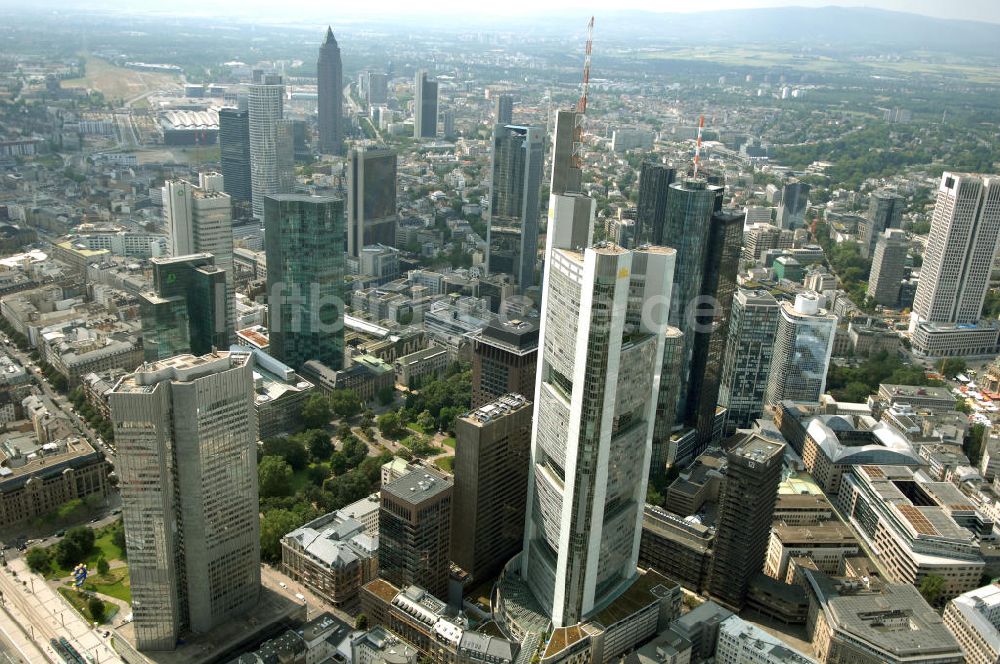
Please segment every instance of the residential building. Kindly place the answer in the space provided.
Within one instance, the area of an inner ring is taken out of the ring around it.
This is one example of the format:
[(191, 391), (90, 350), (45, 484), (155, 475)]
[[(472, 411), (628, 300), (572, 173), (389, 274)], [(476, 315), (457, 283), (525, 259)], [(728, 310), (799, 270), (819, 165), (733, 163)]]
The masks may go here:
[(505, 273), (513, 275), (522, 292), (533, 286), (539, 233), (539, 213), (544, 154), (544, 128), (510, 125), (497, 125), (494, 129), (491, 175), (491, 201), (487, 223), (487, 270), (492, 273)]
[(727, 409), (724, 435), (732, 435), (737, 429), (750, 428), (763, 413), (765, 393), (772, 362), (774, 343), (780, 317), (780, 305), (768, 291), (739, 289), (733, 299), (727, 335), (727, 344), (721, 376), (718, 403)]
[(430, 78), (425, 70), (418, 70), (415, 76), (414, 87), (414, 138), (437, 138), (439, 83)]
[(868, 258), (872, 256), (876, 248), (876, 243), (889, 229), (901, 229), (901, 219), (905, 204), (905, 199), (894, 191), (888, 190), (879, 190), (872, 193), (870, 197), (869, 208), (865, 224), (860, 225), (859, 232), (861, 243), (861, 253), (864, 258)]
[(784, 641), (734, 615), (720, 622), (714, 662), (721, 664), (817, 664), (815, 660), (791, 648)]
[(806, 631), (817, 659), (825, 663), (848, 662), (859, 664), (959, 664), (965, 660), (961, 649), (936, 610), (930, 607), (913, 585), (885, 583), (876, 578), (863, 582), (855, 580), (839, 580), (809, 569), (803, 571), (810, 602)]
[(136, 647), (141, 650), (174, 650), (183, 631), (205, 632), (254, 608), (261, 592), (260, 573), (259, 515), (256, 460), (257, 424), (253, 396), (252, 357), (247, 353), (219, 353), (199, 357), (184, 355), (146, 364), (139, 371), (122, 377), (109, 397), (117, 449), (116, 470), (119, 480), (127, 547)]
[(379, 573), (382, 578), (400, 587), (405, 587), (417, 584), (428, 589), (434, 588), (433, 595), (447, 598), (450, 557), (453, 482), (430, 469), (416, 469), (382, 486), (379, 522)]
[(535, 321), (515, 319), (507, 321), (491, 321), (473, 340), (472, 367), (472, 408), (478, 408), (508, 393), (533, 395), (535, 385), (539, 326)]
[(765, 404), (772, 405), (784, 400), (818, 402), (825, 391), (826, 378), (832, 353), (837, 321), (837, 317), (820, 308), (820, 296), (812, 291), (796, 295), (794, 304), (786, 301), (781, 304), (781, 313), (774, 342), (772, 365), (765, 394)]
[(262, 219), (264, 214), (264, 197), (291, 191), (294, 161), (291, 134), (283, 124), (283, 102), (285, 89), (280, 75), (270, 74), (263, 77), (260, 82), (249, 85), (248, 106), (248, 118), (250, 149), (251, 183), (251, 199), (253, 216)]
[(347, 170), (347, 250), (350, 256), (360, 258), (364, 249), (370, 245), (395, 246), (397, 215), (397, 153), (392, 149), (362, 148), (351, 149)]
[(712, 598), (735, 611), (743, 607), (752, 578), (762, 570), (767, 550), (768, 536), (781, 475), (785, 442), (780, 436), (770, 437), (757, 430), (746, 434), (726, 452), (727, 468), (719, 500), (717, 526), (709, 575), (708, 591)]
[(344, 235), (344, 202), (339, 198), (286, 194), (267, 197), (265, 222), (271, 353), (277, 359), (294, 368), (300, 368), (307, 360), (317, 360), (336, 371), (344, 365), (344, 253), (331, 247), (339, 247)]
[(810, 190), (810, 185), (793, 178), (784, 183), (780, 202), (778, 204), (776, 224), (781, 229), (794, 230), (805, 226), (805, 211), (808, 204), (808, 198)]
[(377, 577), (378, 549), (378, 539), (369, 534), (361, 523), (351, 518), (345, 518), (338, 512), (332, 512), (307, 523), (287, 534), (281, 539), (282, 569), (293, 579), (303, 584), (336, 607), (355, 606), (358, 600), (360, 587)]
[(250, 212), (252, 185), (251, 186), (251, 169), (249, 125), (249, 112), (246, 107), (240, 108), (226, 107), (219, 110), (219, 129), (220, 163), (223, 180), (223, 189), (230, 197), (234, 210), (234, 216), (245, 217)]
[(450, 553), (452, 562), (471, 575), (474, 584), (493, 577), (521, 548), (523, 541), (533, 405), (520, 394), (507, 394), (455, 420), (454, 499), (453, 503)]
[(317, 121), (319, 137), (319, 150), (325, 154), (340, 154), (343, 146), (343, 92), (344, 86), (341, 56), (339, 46), (329, 26), (323, 42), (320, 48), (317, 64), (317, 80), (318, 106)]
[(944, 613), (944, 623), (957, 640), (965, 656), (967, 664), (995, 664), (1000, 661), (1000, 584), (995, 583), (973, 590), (951, 600), (946, 607)]
[(204, 355), (215, 350), (228, 348), (233, 329), (227, 325), (226, 296), (227, 291), (226, 274), (215, 262), (215, 258), (210, 253), (197, 253), (167, 258), (151, 258), (153, 276), (152, 291), (140, 294), (140, 311), (142, 319), (143, 354), (147, 361), (163, 360), (181, 354)]
[(906, 275), (906, 261), (908, 249), (905, 232), (899, 229), (889, 229), (876, 239), (870, 276), (868, 284), (867, 293), (877, 304), (892, 308), (898, 306), (901, 284)]

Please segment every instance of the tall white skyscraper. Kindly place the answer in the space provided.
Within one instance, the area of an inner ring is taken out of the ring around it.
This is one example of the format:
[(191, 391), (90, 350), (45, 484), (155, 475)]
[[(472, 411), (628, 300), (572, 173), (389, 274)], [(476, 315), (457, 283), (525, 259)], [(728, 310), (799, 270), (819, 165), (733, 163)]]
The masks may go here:
[[(635, 578), (652, 443), (653, 426), (676, 251), (658, 246), (632, 252), (611, 244), (566, 246), (564, 241), (589, 237), (589, 215), (577, 211), (587, 197), (578, 196), (573, 200), (561, 200), (553, 224), (549, 231), (543, 292), (537, 380), (524, 548), (519, 560), (520, 576), (555, 628), (579, 623), (624, 592)], [(561, 224), (587, 223), (586, 231), (566, 231)]]
[(796, 296), (794, 303), (783, 301), (774, 342), (771, 365), (764, 402), (771, 406), (785, 400), (818, 402), (825, 389), (826, 379), (832, 352), (838, 317), (820, 308), (819, 295), (814, 292), (805, 292)]
[(260, 557), (256, 445), (258, 433), (251, 354), (222, 352), (200, 357), (183, 355), (143, 365), (141, 369), (122, 378), (108, 396), (118, 452), (116, 468), (119, 477), (132, 598), (136, 646), (141, 650), (173, 650), (184, 631), (203, 633), (254, 608), (260, 595)]
[(279, 193), (288, 193), (291, 188), (294, 162), (293, 153), (292, 126), (283, 120), (283, 102), (285, 89), (280, 75), (268, 74), (261, 78), (262, 82), (249, 85), (248, 102), (251, 174), (251, 197), (253, 216), (262, 219), (264, 196)]
[(911, 316), (911, 329), (921, 322), (970, 324), (979, 321), (1000, 233), (1000, 177), (993, 175), (964, 174), (944, 172), (940, 181), (930, 231)]
[(161, 191), (172, 257), (203, 253), (213, 254), (215, 266), (226, 271), (226, 290), (225, 297), (227, 330), (234, 330), (234, 311), (235, 303), (231, 199), (229, 195), (223, 192), (223, 177), (217, 173), (200, 173), (198, 186), (184, 180), (167, 181)]

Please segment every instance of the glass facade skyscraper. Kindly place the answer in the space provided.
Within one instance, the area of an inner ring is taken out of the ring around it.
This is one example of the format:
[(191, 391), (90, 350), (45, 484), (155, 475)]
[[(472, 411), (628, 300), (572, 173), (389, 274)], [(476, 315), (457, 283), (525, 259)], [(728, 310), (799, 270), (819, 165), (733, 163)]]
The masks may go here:
[(505, 126), (497, 125), (494, 130), (491, 182), (491, 203), (487, 231), (487, 269), (492, 273), (511, 273), (523, 292), (533, 286), (539, 230), (540, 201), (544, 154), (544, 131), (541, 127)]
[(108, 396), (117, 447), (116, 471), (119, 478), (132, 599), (131, 604), (136, 645), (139, 650), (173, 650), (186, 630), (202, 634), (254, 608), (260, 595), (260, 557), (256, 446), (258, 437), (251, 353), (221, 353), (199, 357), (183, 355), (152, 363), (122, 378)]
[(826, 378), (832, 353), (838, 317), (819, 307), (819, 295), (813, 292), (806, 292), (796, 296), (794, 304), (783, 301), (774, 344), (772, 364), (764, 401), (770, 406), (785, 400), (801, 401), (818, 403), (825, 390)]
[(201, 253), (183, 256), (151, 259), (153, 276), (153, 291), (140, 294), (140, 308), (145, 361), (155, 361), (186, 353), (202, 355), (217, 349), (228, 348), (232, 331), (227, 325), (226, 306), (227, 283), (225, 271), (217, 266), (212, 254)]
[(438, 101), (439, 85), (437, 81), (429, 78), (426, 71), (420, 70), (415, 74), (414, 89), (414, 138), (435, 138), (437, 134), (438, 112)]
[(729, 321), (718, 402), (727, 409), (724, 435), (731, 435), (737, 428), (748, 428), (763, 414), (764, 398), (772, 362), (774, 343), (780, 316), (780, 304), (767, 290), (748, 290), (740, 289), (734, 297)]
[(317, 360), (333, 370), (342, 369), (344, 360), (344, 330), (345, 216), (344, 201), (339, 198), (289, 194), (282, 194), (265, 198), (265, 248), (267, 267), (271, 353), (279, 360), (297, 370), (308, 360)]
[(317, 119), (320, 151), (326, 154), (340, 154), (343, 146), (343, 79), (341, 55), (340, 50), (331, 28), (329, 26), (324, 41), (320, 48), (317, 64), (318, 94), (318, 112)]
[(394, 150), (362, 148), (351, 151), (347, 169), (348, 196), (347, 221), (347, 251), (353, 257), (359, 257), (365, 246), (380, 244), (394, 247), (397, 218), (397, 154)]
[(677, 169), (667, 165), (653, 162), (643, 162), (640, 170), (636, 225), (636, 245), (648, 243), (661, 245), (665, 244), (664, 235), (667, 210), (667, 199), (671, 185), (677, 177)]
[(234, 210), (240, 218), (249, 215), (251, 199), (251, 181), (249, 119), (249, 110), (234, 108), (222, 108), (219, 112), (219, 131), (220, 159), (224, 191), (231, 197)]

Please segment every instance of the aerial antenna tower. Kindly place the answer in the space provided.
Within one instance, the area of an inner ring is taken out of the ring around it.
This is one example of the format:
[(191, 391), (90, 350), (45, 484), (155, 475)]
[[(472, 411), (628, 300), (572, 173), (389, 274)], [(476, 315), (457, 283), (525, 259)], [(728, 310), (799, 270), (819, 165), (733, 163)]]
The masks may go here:
[(700, 115), (699, 124), (697, 134), (696, 146), (693, 165), (693, 177), (697, 177), (699, 168), (700, 154), (704, 124), (704, 115)]
[(582, 169), (583, 123), (583, 119), (587, 108), (593, 39), (594, 17), (589, 20), (587, 28), (588, 32), (586, 44), (581, 96), (577, 102), (573, 144), (572, 161), (574, 168)]

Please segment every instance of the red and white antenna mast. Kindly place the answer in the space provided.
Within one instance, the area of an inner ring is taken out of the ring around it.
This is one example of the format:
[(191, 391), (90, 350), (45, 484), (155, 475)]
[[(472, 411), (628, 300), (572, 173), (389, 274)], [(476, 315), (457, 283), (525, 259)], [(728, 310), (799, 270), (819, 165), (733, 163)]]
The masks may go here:
[(594, 18), (593, 15), (588, 22), (588, 35), (585, 50), (585, 56), (582, 86), (582, 94), (577, 104), (576, 112), (581, 113), (585, 113), (588, 99), (592, 48), (593, 40)]
[(702, 137), (704, 125), (704, 115), (701, 115), (700, 117), (697, 135), (696, 148), (694, 158), (693, 177), (697, 177), (699, 168), (701, 144), (702, 144)]

